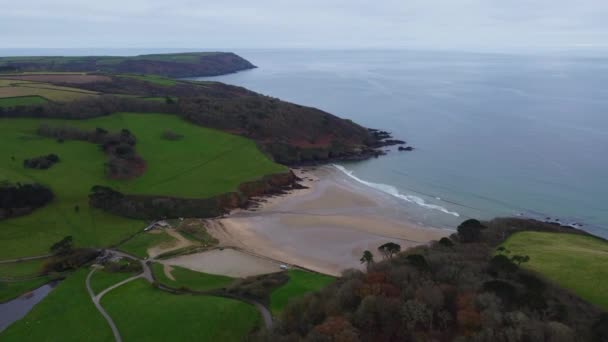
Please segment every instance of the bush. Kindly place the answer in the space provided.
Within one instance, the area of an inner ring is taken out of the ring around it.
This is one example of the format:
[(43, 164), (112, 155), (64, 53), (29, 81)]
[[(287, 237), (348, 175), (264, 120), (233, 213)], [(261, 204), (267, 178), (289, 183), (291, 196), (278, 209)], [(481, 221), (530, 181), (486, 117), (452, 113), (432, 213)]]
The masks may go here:
[(467, 243), (479, 241), (481, 234), (481, 230), (487, 228), (481, 224), (481, 222), (475, 219), (470, 219), (465, 221), (458, 226), (458, 235), (462, 242)]
[(24, 160), (23, 166), (27, 168), (38, 169), (44, 170), (42, 169), (48, 169), (61, 160), (59, 158), (56, 154), (48, 154), (50, 155), (42, 156), (38, 157)]

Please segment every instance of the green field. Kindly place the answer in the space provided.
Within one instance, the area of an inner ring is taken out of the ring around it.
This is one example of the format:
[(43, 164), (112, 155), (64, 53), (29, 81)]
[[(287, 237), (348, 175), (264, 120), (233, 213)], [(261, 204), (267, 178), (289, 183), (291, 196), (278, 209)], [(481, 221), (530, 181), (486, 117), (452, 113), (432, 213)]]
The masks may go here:
[(171, 273), (175, 279), (175, 281), (168, 278), (167, 277), (164, 272), (164, 265), (156, 262), (152, 267), (155, 279), (160, 283), (169, 287), (176, 288), (186, 287), (191, 290), (200, 291), (204, 291), (223, 288), (228, 286), (236, 280), (229, 277), (198, 272), (197, 272), (176, 266), (172, 266), (173, 269)]
[(530, 261), (522, 266), (543, 274), (549, 279), (574, 292), (584, 299), (601, 307), (608, 311), (608, 292), (606, 288), (608, 281), (608, 243), (594, 237), (570, 234), (534, 232), (519, 232), (508, 238), (503, 245), (514, 254), (530, 256)]
[(27, 261), (15, 262), (0, 264), (0, 278), (13, 278), (34, 277), (40, 275), (43, 267), (47, 259), (36, 259)]
[(48, 341), (70, 341), (79, 342), (84, 341), (93, 342), (98, 341), (103, 342), (112, 341), (113, 337), (110, 327), (95, 307), (86, 289), (85, 282), (89, 269), (81, 269), (70, 276), (60, 284), (42, 301), (35, 306), (24, 318), (10, 326), (0, 334), (0, 341), (35, 341), (39, 342)]
[(5, 108), (15, 107), (19, 106), (34, 105), (46, 103), (48, 101), (44, 98), (39, 96), (21, 96), (19, 97), (0, 98), (0, 107)]
[(128, 283), (110, 292), (102, 299), (101, 303), (114, 320), (125, 342), (132, 341), (240, 341), (255, 327), (260, 323), (260, 316), (253, 306), (234, 300), (216, 297), (204, 296), (175, 295), (156, 289), (144, 280), (140, 279)]
[(271, 294), (270, 308), (274, 316), (281, 313), (290, 300), (303, 296), (307, 293), (317, 291), (331, 283), (336, 279), (333, 277), (316, 273), (313, 273), (300, 270), (290, 270), (288, 272), (290, 280), (286, 284), (277, 289)]
[(131, 78), (156, 84), (164, 86), (172, 86), (176, 84), (176, 81), (173, 79), (160, 76), (152, 75), (119, 75), (122, 77)]
[(90, 282), (91, 288), (95, 294), (98, 294), (111, 286), (131, 277), (137, 274), (130, 272), (109, 272), (101, 269), (95, 271), (92, 276)]
[[(15, 80), (2, 80), (3, 82), (0, 87), (0, 99), (10, 104), (16, 98), (39, 98), (30, 102), (24, 102), (27, 100), (21, 100), (23, 104), (38, 104), (43, 103), (45, 99), (48, 100), (60, 102), (69, 102), (87, 96), (96, 96), (97, 93), (81, 89), (53, 85), (48, 83), (44, 83)], [(4, 107), (10, 107), (7, 105), (3, 105), (1, 101), (0, 104)]]
[(130, 254), (143, 258), (149, 257), (148, 256), (147, 250), (151, 247), (161, 244), (170, 244), (177, 241), (175, 239), (164, 231), (161, 231), (154, 233), (147, 232), (139, 234), (119, 246), (118, 249)]
[[(143, 114), (124, 113), (82, 121), (26, 119), (1, 119), (0, 130), (4, 142), (0, 145), (0, 181), (7, 180), (13, 182), (37, 182), (50, 186), (57, 196), (53, 203), (26, 216), (0, 221), (0, 259), (46, 254), (51, 244), (71, 234), (77, 246), (99, 247), (114, 244), (145, 227), (144, 222), (111, 215), (89, 207), (87, 197), (92, 186), (97, 185), (110, 186), (121, 192), (132, 194), (166, 195), (189, 198), (204, 198), (230, 191), (235, 191), (242, 182), (257, 179), (266, 174), (283, 172), (287, 169), (273, 162), (260, 152), (253, 141), (226, 133), (193, 125), (175, 116), (159, 114)], [(113, 132), (128, 128), (137, 138), (137, 152), (147, 161), (147, 172), (140, 177), (132, 180), (112, 180), (105, 177), (104, 166), (106, 157), (99, 147), (90, 143), (78, 141), (68, 141), (61, 143), (39, 136), (34, 133), (42, 122), (52, 125), (68, 125), (92, 129), (101, 127)], [(49, 170), (25, 169), (22, 165), (23, 159), (49, 154), (56, 153), (62, 160)], [(185, 137), (177, 141), (162, 140), (162, 134), (167, 128)]]

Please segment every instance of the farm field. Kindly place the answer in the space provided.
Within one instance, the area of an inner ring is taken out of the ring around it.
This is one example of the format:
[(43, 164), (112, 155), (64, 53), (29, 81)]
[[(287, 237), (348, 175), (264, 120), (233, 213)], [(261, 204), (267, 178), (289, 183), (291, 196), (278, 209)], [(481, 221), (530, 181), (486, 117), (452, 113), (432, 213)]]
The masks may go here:
[(531, 269), (544, 275), (549, 279), (566, 288), (571, 290), (584, 299), (608, 311), (608, 293), (605, 288), (608, 281), (608, 243), (594, 237), (570, 234), (566, 234), (535, 232), (519, 232), (508, 238), (503, 245), (513, 254), (528, 255), (531, 260), (521, 266)]
[(141, 278), (128, 283), (110, 292), (100, 302), (113, 318), (121, 334), (124, 341), (146, 341), (150, 342), (159, 341), (239, 341), (260, 323), (261, 319), (253, 306), (234, 300), (216, 297), (204, 296), (176, 295), (158, 290)]
[(288, 272), (290, 280), (286, 284), (274, 291), (271, 295), (270, 304), (270, 308), (274, 316), (280, 314), (287, 305), (290, 300), (303, 296), (307, 293), (317, 291), (321, 289), (334, 281), (336, 279), (330, 276), (298, 270), (290, 270)]
[[(11, 79), (0, 79), (0, 105), (4, 107), (10, 107), (10, 101), (18, 101), (17, 105), (24, 105), (39, 104), (47, 100), (59, 102), (67, 102), (79, 99), (88, 96), (97, 96), (96, 92), (75, 88), (54, 85), (47, 83), (34, 82), (34, 80), (52, 77), (52, 75), (40, 75), (36, 76), (16, 76)], [(82, 75), (72, 75), (75, 77), (82, 77)], [(59, 77), (66, 77), (65, 74)]]
[(110, 328), (92, 302), (86, 289), (85, 280), (89, 270), (85, 268), (74, 273), (52, 290), (46, 298), (39, 303), (22, 319), (13, 324), (0, 334), (0, 341), (35, 341), (39, 342), (48, 341), (70, 341), (79, 342), (83, 341), (100, 342), (112, 341), (113, 337)]
[[(121, 113), (89, 120), (79, 120), (2, 119), (0, 127), (3, 143), (0, 147), (0, 181), (21, 182), (36, 182), (49, 186), (57, 196), (52, 203), (26, 216), (0, 221), (0, 259), (6, 259), (47, 254), (50, 245), (68, 235), (73, 235), (76, 246), (99, 247), (114, 244), (144, 228), (146, 222), (115, 216), (89, 207), (87, 195), (94, 185), (110, 186), (123, 193), (164, 195), (188, 198), (204, 198), (237, 189), (240, 183), (258, 178), (268, 174), (283, 172), (286, 168), (273, 162), (260, 152), (253, 141), (218, 131), (193, 125), (175, 116), (160, 114)], [(104, 170), (105, 156), (98, 146), (87, 142), (69, 141), (59, 143), (54, 140), (40, 137), (35, 132), (42, 122), (52, 125), (71, 125), (92, 130), (99, 127), (115, 132), (127, 127), (136, 137), (138, 142), (136, 148), (147, 164), (146, 174), (131, 180), (113, 180), (106, 177)], [(49, 154), (56, 153), (62, 160), (48, 170), (25, 169), (22, 164), (23, 159)], [(172, 141), (161, 138), (167, 128), (184, 136), (182, 140)]]

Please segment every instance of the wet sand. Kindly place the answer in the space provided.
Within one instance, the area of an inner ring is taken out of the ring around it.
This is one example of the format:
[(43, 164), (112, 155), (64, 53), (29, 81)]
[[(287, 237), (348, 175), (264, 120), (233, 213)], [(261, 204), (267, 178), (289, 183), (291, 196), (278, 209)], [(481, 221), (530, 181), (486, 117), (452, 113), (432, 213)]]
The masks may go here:
[(377, 260), (382, 259), (376, 248), (382, 244), (392, 241), (400, 244), (403, 249), (437, 240), (452, 233), (448, 230), (426, 227), (404, 220), (394, 213), (402, 214), (398, 200), (389, 195), (347, 179), (331, 167), (327, 166), (312, 170), (296, 171), (299, 176), (305, 180), (301, 183), (309, 188), (278, 197), (270, 198), (256, 209), (235, 211), (225, 218), (206, 221), (209, 232), (220, 240), (221, 245), (237, 247), (263, 256), (323, 273), (338, 275), (346, 268), (363, 268), (359, 260), (364, 250), (371, 250)]

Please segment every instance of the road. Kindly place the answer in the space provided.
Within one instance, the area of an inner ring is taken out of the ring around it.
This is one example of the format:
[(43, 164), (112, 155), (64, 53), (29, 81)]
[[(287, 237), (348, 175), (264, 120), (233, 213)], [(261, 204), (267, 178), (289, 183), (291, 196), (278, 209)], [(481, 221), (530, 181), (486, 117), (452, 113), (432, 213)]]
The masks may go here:
[(53, 255), (49, 254), (48, 254), (46, 255), (35, 256), (29, 257), (25, 257), (13, 259), (0, 260), (0, 264), (13, 263), (28, 261), (47, 258)]
[(109, 314), (103, 308), (100, 303), (100, 298), (96, 297), (93, 291), (90, 286), (90, 279), (93, 274), (97, 269), (95, 266), (88, 275), (86, 279), (86, 286), (90, 296), (93, 302), (98, 310), (106, 320), (110, 326), (114, 336), (116, 342), (122, 342), (122, 339), (118, 330), (115, 324)]

